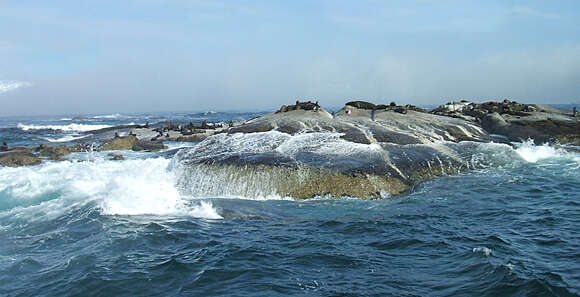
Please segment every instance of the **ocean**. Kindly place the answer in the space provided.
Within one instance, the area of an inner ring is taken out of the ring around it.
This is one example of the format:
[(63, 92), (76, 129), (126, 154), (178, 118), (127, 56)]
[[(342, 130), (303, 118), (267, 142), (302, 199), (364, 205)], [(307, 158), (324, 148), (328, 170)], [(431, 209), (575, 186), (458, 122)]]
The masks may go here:
[[(515, 158), (485, 168), (435, 179), (418, 185), (403, 195), (377, 200), (314, 198), (302, 201), (274, 195), (249, 197), (230, 195), (219, 197), (193, 196), (177, 182), (186, 173), (173, 166), (175, 151), (198, 143), (168, 142), (169, 149), (158, 153), (122, 152), (127, 160), (111, 162), (104, 152), (73, 153), (64, 161), (45, 161), (39, 166), (14, 168), (0, 167), (0, 296), (420, 296), (580, 296), (580, 150), (548, 145), (536, 145), (529, 141), (515, 145)], [(224, 122), (249, 119), (265, 113), (157, 113), (93, 115), (86, 116), (0, 117), (0, 139), (12, 146), (33, 146), (41, 143), (68, 144), (90, 138), (90, 130), (117, 125), (165, 122)], [(230, 185), (208, 178), (205, 182), (226, 188)]]

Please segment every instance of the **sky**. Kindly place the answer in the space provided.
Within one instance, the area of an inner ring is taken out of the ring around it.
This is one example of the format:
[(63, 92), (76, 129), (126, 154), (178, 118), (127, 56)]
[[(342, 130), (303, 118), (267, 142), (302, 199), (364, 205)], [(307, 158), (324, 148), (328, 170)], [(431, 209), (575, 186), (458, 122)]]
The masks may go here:
[(126, 0), (70, 1), (0, 0), (0, 116), (17, 115), (90, 114), (112, 112), (273, 110), (297, 100), (317, 100), (324, 106), (338, 107), (350, 100), (366, 100), (378, 103), (396, 102), (401, 104), (434, 105), (461, 99), (478, 101), (510, 99), (529, 103), (580, 103), (580, 0), (543, 1), (496, 1), (444, 0), (368, 1), (324, 0), (316, 1)]

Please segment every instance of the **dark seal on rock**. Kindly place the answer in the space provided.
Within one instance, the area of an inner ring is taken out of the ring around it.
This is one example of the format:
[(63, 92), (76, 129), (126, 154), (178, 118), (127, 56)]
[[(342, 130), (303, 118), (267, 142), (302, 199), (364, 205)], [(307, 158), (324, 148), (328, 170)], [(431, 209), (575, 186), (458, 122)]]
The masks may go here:
[(317, 101), (313, 103), (313, 102), (309, 101), (305, 102), (296, 101), (296, 105), (283, 105), (276, 113), (286, 112), (296, 110), (301, 110), (316, 111), (320, 110), (320, 106)]

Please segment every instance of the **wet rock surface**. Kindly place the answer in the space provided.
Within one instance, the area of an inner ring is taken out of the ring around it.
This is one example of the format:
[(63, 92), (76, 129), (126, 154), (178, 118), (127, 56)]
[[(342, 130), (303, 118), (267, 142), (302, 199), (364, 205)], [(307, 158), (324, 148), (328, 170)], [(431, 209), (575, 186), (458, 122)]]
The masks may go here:
[(574, 115), (574, 111), (566, 111), (557, 109), (549, 106), (537, 104), (524, 104), (513, 101), (507, 100), (500, 102), (496, 102), (474, 103), (466, 101), (446, 103), (431, 111), (432, 114), (458, 118), (468, 121), (480, 124), (488, 133), (504, 135), (511, 141), (524, 141), (528, 139), (532, 139), (538, 144), (549, 142), (555, 142), (580, 145), (580, 119)]
[[(359, 101), (349, 103), (333, 115), (321, 108), (311, 109), (290, 109), (283, 107), (280, 111), (251, 120), (242, 125), (228, 129), (227, 133), (211, 136), (195, 147), (182, 151), (175, 157), (187, 173), (183, 176), (192, 177), (212, 176), (222, 185), (232, 185), (230, 189), (218, 188), (205, 190), (216, 195), (275, 195), (308, 198), (319, 196), (341, 197), (348, 196), (372, 199), (396, 195), (409, 190), (416, 184), (435, 177), (476, 168), (482, 164), (473, 161), (473, 155), (480, 153), (481, 148), (478, 144), (468, 147), (463, 143), (478, 143), (485, 146), (492, 138), (478, 123), (457, 118), (437, 115), (394, 104), (379, 108), (371, 103)], [(194, 190), (204, 186), (195, 179), (186, 178), (181, 181), (183, 188)]]
[(0, 151), (0, 165), (3, 166), (13, 167), (37, 165), (41, 163), (41, 159), (37, 156), (28, 150), (9, 150), (5, 151)]

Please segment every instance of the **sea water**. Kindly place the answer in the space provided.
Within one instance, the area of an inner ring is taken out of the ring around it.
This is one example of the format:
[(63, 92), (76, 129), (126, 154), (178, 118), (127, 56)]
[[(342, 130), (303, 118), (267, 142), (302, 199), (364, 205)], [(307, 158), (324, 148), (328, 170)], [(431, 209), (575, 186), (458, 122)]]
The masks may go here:
[[(420, 184), (407, 194), (386, 199), (367, 201), (356, 198), (296, 200), (275, 195), (249, 197), (190, 195), (196, 191), (181, 188), (177, 182), (186, 172), (172, 165), (173, 154), (124, 152), (125, 161), (110, 161), (104, 152), (73, 153), (66, 161), (46, 161), (37, 166), (14, 168), (0, 167), (0, 296), (205, 296), (209, 295), (240, 296), (312, 295), (325, 296), (580, 296), (580, 155), (572, 149), (524, 142), (516, 145), (509, 159), (486, 168), (440, 178)], [(243, 120), (257, 115), (248, 113), (168, 113), (164, 114), (96, 115), (75, 119), (69, 115), (58, 117), (16, 117), (0, 119), (0, 138), (12, 145), (34, 145), (42, 143), (68, 144), (103, 126), (163, 121), (186, 122)], [(168, 143), (170, 151), (197, 143)], [(220, 182), (209, 178), (208, 183)]]

